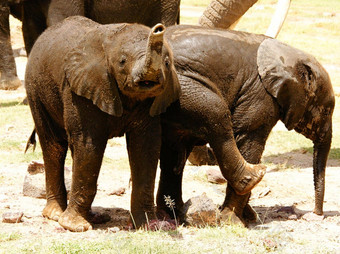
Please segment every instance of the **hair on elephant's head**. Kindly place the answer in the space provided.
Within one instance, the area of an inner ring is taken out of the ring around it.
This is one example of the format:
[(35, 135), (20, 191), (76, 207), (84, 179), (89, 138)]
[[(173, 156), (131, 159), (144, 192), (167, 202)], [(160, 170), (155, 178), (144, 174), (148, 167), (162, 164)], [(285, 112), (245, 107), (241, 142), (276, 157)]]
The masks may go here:
[(164, 112), (171, 103), (179, 98), (180, 90), (179, 83), (173, 62), (172, 52), (168, 44), (163, 38), (165, 27), (159, 23), (151, 29), (145, 26), (136, 24), (113, 24), (109, 25), (99, 25), (88, 32), (78, 45), (65, 57), (65, 72), (72, 91), (79, 95), (89, 99), (104, 112), (114, 116), (121, 116), (123, 112), (123, 108), (120, 93), (135, 101), (139, 101), (155, 97), (152, 105), (150, 109), (150, 115), (153, 116)]
[(318, 61), (312, 56), (273, 39), (265, 39), (259, 47), (257, 61), (259, 73), (266, 90), (277, 100), (281, 110), (281, 118), (288, 130), (294, 129), (314, 142), (314, 155), (313, 162), (316, 199), (315, 213), (322, 214), (322, 209), (324, 190), (324, 180), (326, 163), (330, 149), (332, 136), (332, 116), (335, 103), (335, 98), (331, 82), (328, 74)]

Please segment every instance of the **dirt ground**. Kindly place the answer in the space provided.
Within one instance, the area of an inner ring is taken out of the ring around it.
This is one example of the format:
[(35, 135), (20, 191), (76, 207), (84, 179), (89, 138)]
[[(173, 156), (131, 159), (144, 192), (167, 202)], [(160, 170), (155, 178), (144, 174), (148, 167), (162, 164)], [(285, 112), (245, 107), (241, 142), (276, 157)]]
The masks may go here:
[[(340, 160), (329, 160), (326, 175), (326, 190), (324, 208), (324, 217), (309, 218), (308, 214), (313, 210), (314, 204), (312, 157), (311, 153), (295, 152), (290, 152), (277, 157), (264, 155), (263, 160), (273, 162), (262, 182), (254, 190), (250, 203), (258, 213), (260, 220), (249, 228), (260, 228), (274, 232), (284, 231), (287, 235), (286, 240), (302, 237), (310, 240), (311, 245), (327, 244), (329, 246), (334, 246), (334, 253), (340, 253), (340, 200), (339, 196), (340, 184)], [(45, 204), (45, 200), (23, 196), (23, 183), (27, 170), (27, 164), (20, 165), (16, 164), (6, 164), (0, 166), (0, 177), (3, 183), (0, 187), (0, 212), (14, 212), (18, 211), (24, 213), (21, 223), (12, 224), (0, 222), (0, 233), (13, 232), (19, 232), (25, 235), (25, 240), (32, 241), (38, 236), (59, 238), (65, 231), (55, 222), (47, 220), (40, 215)], [(102, 225), (96, 225), (93, 231), (80, 234), (89, 235), (95, 237), (103, 231), (122, 229), (126, 226), (129, 215), (130, 193), (129, 180), (130, 176), (128, 168), (112, 170), (104, 165), (101, 171), (98, 184), (98, 192), (93, 205), (95, 211), (108, 213), (111, 217), (111, 221)], [(204, 192), (217, 204), (221, 204), (224, 198), (226, 186), (208, 183), (205, 179), (206, 169), (219, 167), (209, 166), (195, 167), (188, 163), (185, 170), (183, 188), (185, 201)], [(118, 161), (127, 160), (124, 138), (118, 138), (109, 144), (105, 156)], [(20, 35), (20, 23), (12, 20), (12, 41), (15, 52), (19, 52), (23, 45)], [(20, 87), (17, 91), (0, 91), (0, 98), (24, 98), (25, 94), (24, 88)], [(26, 58), (17, 54), (16, 59), (20, 78), (23, 79), (23, 74)], [(110, 195), (114, 190), (121, 187), (126, 188), (126, 192), (123, 196)], [(15, 135), (28, 135), (28, 130), (20, 130)]]

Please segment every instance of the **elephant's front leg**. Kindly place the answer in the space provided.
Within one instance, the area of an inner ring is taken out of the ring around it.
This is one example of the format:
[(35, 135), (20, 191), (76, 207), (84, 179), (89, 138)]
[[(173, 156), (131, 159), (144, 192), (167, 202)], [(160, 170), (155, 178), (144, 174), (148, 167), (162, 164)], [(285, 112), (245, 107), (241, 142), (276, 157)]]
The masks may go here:
[(142, 121), (130, 131), (126, 133), (127, 146), (131, 171), (132, 183), (131, 205), (132, 221), (135, 227), (139, 228), (148, 222), (157, 218), (156, 216), (154, 202), (154, 195), (155, 179), (160, 151), (161, 137), (161, 130), (159, 117), (150, 118), (146, 121)]
[(90, 222), (90, 213), (91, 205), (95, 196), (97, 188), (97, 181), (103, 157), (104, 151), (106, 146), (107, 138), (96, 135), (87, 135), (84, 133), (71, 136), (70, 141), (70, 147), (72, 152), (73, 162), (73, 167), (72, 184), (69, 201), (67, 208), (58, 220), (59, 224), (70, 231), (80, 232), (92, 229)]

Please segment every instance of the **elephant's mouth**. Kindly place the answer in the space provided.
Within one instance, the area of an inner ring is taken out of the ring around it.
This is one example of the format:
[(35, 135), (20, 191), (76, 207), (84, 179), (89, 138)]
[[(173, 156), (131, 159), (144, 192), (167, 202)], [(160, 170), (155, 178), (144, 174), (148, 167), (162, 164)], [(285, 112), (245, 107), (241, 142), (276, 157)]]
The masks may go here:
[(151, 88), (161, 85), (157, 82), (151, 81), (141, 81), (137, 83), (137, 86), (143, 88)]
[(125, 85), (123, 90), (122, 90), (125, 94), (140, 100), (143, 100), (147, 98), (155, 97), (159, 95), (163, 92), (164, 92), (164, 85), (158, 82), (151, 81), (147, 80), (142, 80), (144, 81), (133, 82), (132, 85)]

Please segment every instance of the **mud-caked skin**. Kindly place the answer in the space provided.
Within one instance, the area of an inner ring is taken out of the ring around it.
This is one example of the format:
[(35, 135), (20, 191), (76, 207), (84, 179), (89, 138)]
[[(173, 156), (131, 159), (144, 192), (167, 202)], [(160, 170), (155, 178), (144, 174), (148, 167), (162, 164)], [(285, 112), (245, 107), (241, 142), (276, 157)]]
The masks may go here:
[[(237, 217), (243, 221), (256, 219), (256, 215), (248, 203), (250, 193), (246, 193), (250, 188), (242, 192), (237, 178), (242, 176), (245, 164), (238, 152), (237, 148), (248, 163), (259, 163), (270, 131), (278, 121), (282, 120), (289, 130), (293, 129), (314, 141), (314, 172), (316, 203), (314, 213), (322, 214), (325, 168), (332, 137), (332, 116), (335, 100), (331, 83), (328, 74), (315, 58), (301, 51), (266, 36), (234, 31), (211, 29), (189, 26), (176, 26), (167, 29), (166, 36), (173, 50), (175, 63), (182, 90), (182, 94), (179, 101), (172, 105), (162, 117), (161, 177), (157, 197), (157, 206), (160, 213), (171, 213), (164, 203), (164, 196), (171, 196), (175, 201), (178, 215), (183, 204), (182, 195), (182, 174), (185, 163), (194, 146), (209, 143), (223, 174), (228, 181), (228, 185), (225, 200), (221, 208), (227, 214)], [(257, 170), (250, 170), (250, 174), (240, 178), (242, 183), (246, 178), (259, 179)], [(230, 119), (233, 125), (227, 124)]]
[[(26, 87), (28, 100), (41, 146), (45, 165), (47, 202), (43, 215), (60, 223), (63, 227), (72, 231), (84, 231), (91, 228), (90, 217), (90, 207), (96, 193), (97, 180), (107, 140), (111, 138), (126, 135), (127, 146), (132, 178), (131, 212), (136, 226), (140, 228), (146, 221), (146, 215), (150, 219), (155, 219), (154, 198), (153, 199), (155, 175), (160, 151), (161, 137), (160, 113), (164, 112), (167, 106), (179, 98), (180, 88), (173, 63), (171, 50), (163, 38), (165, 27), (160, 24), (151, 28), (136, 24), (123, 24), (101, 25), (86, 18), (77, 16), (67, 19), (45, 31), (36, 42), (29, 57), (26, 72)], [(68, 205), (63, 172), (66, 153), (70, 147), (73, 160), (73, 168), (72, 185)]]

